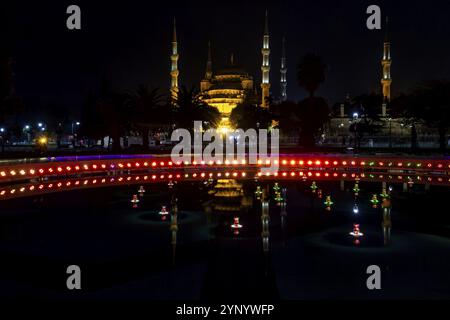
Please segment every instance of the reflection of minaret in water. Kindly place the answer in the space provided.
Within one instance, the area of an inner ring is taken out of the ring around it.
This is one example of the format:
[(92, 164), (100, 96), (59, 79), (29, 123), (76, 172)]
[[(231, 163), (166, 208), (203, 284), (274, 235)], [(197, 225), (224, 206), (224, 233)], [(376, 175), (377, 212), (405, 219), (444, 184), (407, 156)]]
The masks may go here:
[(382, 226), (383, 232), (384, 245), (388, 245), (391, 241), (391, 199), (390, 194), (391, 188), (387, 189), (387, 184), (384, 180), (382, 183), (382, 192), (380, 195), (383, 199), (381, 203), (383, 214)]
[(262, 226), (262, 232), (263, 250), (265, 253), (269, 251), (269, 235), (270, 237), (269, 228), (269, 204), (267, 200), (263, 200), (261, 204), (262, 208), (261, 220)]
[(265, 195), (264, 195), (263, 199), (261, 202), (261, 212), (262, 234), (261, 232), (262, 239), (263, 249), (265, 260), (265, 273), (267, 276), (268, 272), (268, 267), (269, 240), (270, 235), (269, 228), (269, 202), (265, 199), (267, 199)]
[(390, 244), (391, 240), (391, 225), (392, 227), (391, 220), (391, 208), (389, 207), (384, 207), (383, 210), (383, 218), (382, 225), (383, 233), (384, 245), (386, 245)]
[(281, 101), (286, 101), (287, 99), (287, 80), (286, 76), (287, 72), (286, 60), (285, 43), (285, 37), (283, 37), (282, 40), (282, 54), (280, 72), (280, 89)]
[(286, 244), (286, 220), (287, 214), (286, 207), (286, 198), (284, 198), (285, 200), (281, 204), (281, 210), (280, 214), (281, 220), (281, 227), (283, 242), (284, 247)]
[(172, 261), (173, 265), (175, 265), (176, 257), (176, 252), (177, 238), (178, 226), (177, 215), (178, 213), (177, 200), (174, 196), (172, 199), (172, 212), (170, 228), (171, 234), (172, 255)]

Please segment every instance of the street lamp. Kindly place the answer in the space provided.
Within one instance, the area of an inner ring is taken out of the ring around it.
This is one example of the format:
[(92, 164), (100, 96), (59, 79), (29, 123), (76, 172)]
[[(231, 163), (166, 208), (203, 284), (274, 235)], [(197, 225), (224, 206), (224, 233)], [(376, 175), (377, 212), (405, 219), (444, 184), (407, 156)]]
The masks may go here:
[(74, 125), (79, 126), (80, 126), (80, 122), (77, 121), (77, 122), (74, 123), (74, 122), (71, 123), (71, 127), (72, 135), (74, 135)]
[(74, 123), (74, 122), (71, 123), (72, 135), (72, 144), (75, 149), (76, 144), (75, 133), (74, 128), (74, 124), (78, 127), (80, 126), (80, 122), (78, 121)]
[(389, 117), (388, 119), (389, 123), (389, 148), (392, 149), (392, 118)]
[(0, 134), (1, 148), (3, 154), (4, 151), (4, 140), (3, 133), (5, 132), (5, 128), (1, 127), (0, 130), (1, 136)]
[(357, 124), (359, 116), (358, 112), (354, 112), (353, 115), (353, 119), (354, 127), (353, 125), (354, 135), (354, 151), (356, 151), (357, 145)]
[(30, 141), (30, 133), (31, 135), (30, 130), (31, 129), (30, 125), (25, 125), (24, 127), (24, 131), (26, 135), (27, 142), (29, 143)]
[(45, 153), (47, 151), (48, 143), (48, 138), (45, 136), (41, 136), (37, 139), (36, 144), (37, 148), (40, 153)]

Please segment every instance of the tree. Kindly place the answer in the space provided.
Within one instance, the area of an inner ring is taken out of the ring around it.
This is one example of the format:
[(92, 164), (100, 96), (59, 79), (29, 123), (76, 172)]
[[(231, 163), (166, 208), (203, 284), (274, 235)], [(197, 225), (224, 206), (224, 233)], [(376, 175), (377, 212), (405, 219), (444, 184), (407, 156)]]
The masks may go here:
[(271, 124), (271, 116), (269, 111), (265, 108), (263, 108), (254, 104), (240, 104), (233, 109), (230, 116), (230, 120), (234, 127), (239, 128), (246, 130), (250, 128), (256, 128), (267, 129)]
[(5, 100), (12, 95), (12, 77), (13, 76), (12, 69), (12, 60), (1, 52), (0, 61), (0, 114), (0, 118), (4, 116), (6, 109)]
[(300, 124), (300, 120), (298, 116), (298, 112), (299, 106), (298, 104), (292, 101), (283, 101), (277, 104), (270, 105), (270, 113), (273, 119), (277, 122), (277, 126), (281, 132), (287, 134), (285, 135), (290, 135), (295, 132), (297, 135), (299, 132)]
[(101, 115), (105, 122), (106, 126), (106, 131), (112, 139), (112, 151), (117, 153), (121, 148), (120, 143), (120, 139), (125, 132), (130, 128), (131, 120), (131, 98), (129, 94), (125, 92), (111, 92), (108, 96), (104, 97), (99, 101), (97, 106)]
[(447, 143), (446, 135), (450, 124), (450, 81), (446, 80), (427, 81), (416, 88), (411, 95), (412, 111), (416, 113), (419, 118), (423, 119), (427, 125), (433, 128), (437, 128), (439, 137), (439, 147), (442, 152), (445, 152)]
[(135, 92), (131, 94), (132, 100), (131, 104), (132, 110), (132, 124), (137, 127), (143, 140), (143, 147), (148, 149), (149, 143), (149, 131), (151, 127), (160, 127), (170, 125), (171, 115), (171, 105), (162, 103), (165, 101), (165, 96), (160, 91), (160, 89), (151, 87), (146, 85), (141, 85)]
[(315, 136), (320, 133), (323, 128), (324, 124), (329, 120), (330, 116), (330, 111), (327, 102), (322, 98), (312, 96), (301, 101), (298, 105), (297, 116), (300, 121), (301, 132), (300, 134), (301, 138), (300, 142), (303, 146), (308, 147), (313, 147), (315, 144)]
[(299, 86), (304, 88), (309, 93), (310, 97), (313, 97), (316, 90), (318, 89), (319, 85), (325, 81), (325, 73), (326, 65), (322, 61), (321, 57), (313, 53), (307, 53), (302, 59), (298, 67), (297, 78)]
[(403, 93), (391, 100), (390, 104), (391, 108), (390, 112), (390, 116), (394, 118), (399, 118), (403, 120), (403, 124), (407, 125), (411, 127), (411, 150), (416, 151), (418, 147), (418, 143), (416, 125), (421, 122), (423, 122), (419, 115), (421, 110), (414, 110), (419, 106), (412, 102), (412, 97), (409, 95)]
[(107, 126), (101, 115), (99, 110), (98, 103), (99, 97), (95, 96), (94, 92), (89, 92), (82, 106), (81, 115), (81, 126), (79, 132), (81, 135), (87, 138), (88, 146), (92, 138), (97, 140), (103, 138), (106, 134), (107, 130)]
[(116, 91), (111, 88), (109, 81), (103, 79), (101, 86), (99, 95), (97, 97), (90, 92), (83, 107), (80, 132), (90, 138), (100, 139), (107, 135), (112, 139), (112, 149), (115, 153), (120, 150), (120, 138), (131, 126), (132, 97), (128, 92)]
[(179, 91), (175, 100), (174, 116), (177, 127), (193, 130), (194, 126), (194, 121), (202, 121), (205, 125), (205, 127), (217, 127), (220, 121), (221, 116), (217, 108), (210, 106), (203, 102), (197, 89), (193, 87), (189, 89), (183, 85)]
[(300, 104), (297, 112), (297, 116), (300, 120), (301, 130), (301, 142), (304, 146), (313, 147), (315, 143), (315, 135), (319, 133), (325, 123), (329, 120), (330, 112), (327, 102), (322, 98), (318, 97), (317, 99), (314, 95), (320, 84), (325, 81), (325, 74), (326, 66), (322, 61), (321, 57), (313, 53), (309, 53), (304, 56), (299, 64), (297, 76), (299, 86), (304, 88), (309, 93), (309, 97), (298, 103)]
[(383, 96), (375, 93), (365, 94), (358, 96), (354, 97), (351, 101), (351, 108), (355, 115), (353, 123), (349, 127), (349, 131), (355, 134), (355, 146), (360, 147), (361, 141), (365, 134), (372, 135), (379, 131), (383, 126), (382, 122), (379, 115), (383, 101)]
[(360, 115), (375, 121), (380, 121), (380, 115), (381, 107), (383, 103), (383, 96), (380, 94), (372, 93), (370, 94), (363, 94), (352, 98), (351, 103), (351, 109)]

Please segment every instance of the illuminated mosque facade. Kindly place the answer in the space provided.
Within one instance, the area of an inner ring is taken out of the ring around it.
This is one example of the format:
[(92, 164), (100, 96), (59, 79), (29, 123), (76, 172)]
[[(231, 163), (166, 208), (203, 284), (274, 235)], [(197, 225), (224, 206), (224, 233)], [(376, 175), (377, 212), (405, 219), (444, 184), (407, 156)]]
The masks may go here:
[[(261, 82), (258, 86), (252, 76), (243, 69), (236, 65), (234, 59), (233, 55), (231, 55), (228, 65), (223, 68), (219, 69), (213, 71), (211, 47), (208, 43), (208, 55), (205, 74), (203, 78), (200, 82), (200, 96), (203, 101), (209, 105), (217, 108), (223, 118), (219, 127), (230, 127), (229, 116), (234, 108), (245, 101), (266, 108), (269, 106), (268, 101), (271, 86), (269, 74), (270, 70), (270, 40), (268, 24), (268, 15), (266, 10), (263, 38), (261, 52), (262, 56), (261, 71)], [(179, 89), (178, 84), (178, 80), (179, 72), (177, 64), (178, 60), (178, 45), (176, 33), (176, 27), (174, 22), (170, 75), (171, 77), (171, 89), (172, 97), (175, 99)], [(285, 52), (285, 41), (283, 37), (282, 46), (283, 44), (280, 73), (280, 89), (281, 95), (280, 100), (287, 100), (287, 85), (286, 76), (287, 70)]]

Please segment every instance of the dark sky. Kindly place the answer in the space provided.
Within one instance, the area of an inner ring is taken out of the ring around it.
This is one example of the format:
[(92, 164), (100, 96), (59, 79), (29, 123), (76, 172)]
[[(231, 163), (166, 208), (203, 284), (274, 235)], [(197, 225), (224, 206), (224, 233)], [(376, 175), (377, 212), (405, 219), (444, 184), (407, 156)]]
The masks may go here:
[[(380, 61), (384, 31), (371, 31), (366, 28), (366, 7), (371, 4), (379, 4), (383, 15), (390, 16), (390, 35), (392, 46), (392, 63), (393, 95), (406, 91), (420, 80), (450, 78), (450, 0), (408, 1), (291, 0), (273, 2), (236, 0), (202, 1), (81, 1), (30, 1), (16, 0), (7, 6), (6, 32), (2, 41), (14, 58), (15, 86), (17, 93), (26, 97), (37, 96), (46, 101), (60, 104), (76, 112), (88, 90), (97, 88), (103, 74), (108, 76), (117, 88), (130, 89), (144, 82), (164, 88), (169, 86), (170, 46), (173, 15), (177, 18), (180, 59), (180, 84), (197, 85), (204, 73), (208, 39), (212, 41), (214, 66), (223, 64), (233, 51), (237, 63), (244, 66), (259, 84), (264, 10), (269, 9), (272, 95), (279, 95), (279, 71), (282, 34), (287, 38), (288, 97), (295, 100), (303, 98), (306, 93), (296, 85), (296, 68), (301, 56), (308, 52), (315, 52), (322, 56), (328, 67), (326, 81), (318, 92), (332, 103), (343, 99), (346, 93), (354, 95), (379, 90), (381, 71)], [(82, 31), (69, 31), (66, 27), (66, 7), (71, 4), (78, 4), (82, 11)]]

